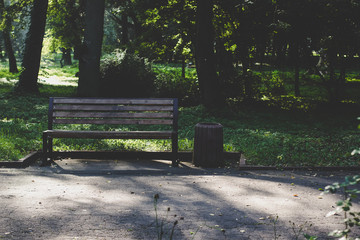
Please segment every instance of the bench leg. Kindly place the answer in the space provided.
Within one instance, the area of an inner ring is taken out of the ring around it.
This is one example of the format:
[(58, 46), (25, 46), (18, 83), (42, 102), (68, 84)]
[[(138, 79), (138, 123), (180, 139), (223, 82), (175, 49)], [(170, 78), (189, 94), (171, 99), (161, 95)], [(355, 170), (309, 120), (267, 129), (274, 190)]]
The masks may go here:
[[(49, 138), (47, 134), (45, 133), (43, 133), (43, 151), (42, 162), (41, 166), (46, 166), (50, 165), (52, 152), (52, 138)], [(47, 160), (50, 158), (50, 161)]]
[(179, 163), (178, 152), (178, 137), (173, 137), (172, 140), (172, 166), (174, 167), (178, 167)]

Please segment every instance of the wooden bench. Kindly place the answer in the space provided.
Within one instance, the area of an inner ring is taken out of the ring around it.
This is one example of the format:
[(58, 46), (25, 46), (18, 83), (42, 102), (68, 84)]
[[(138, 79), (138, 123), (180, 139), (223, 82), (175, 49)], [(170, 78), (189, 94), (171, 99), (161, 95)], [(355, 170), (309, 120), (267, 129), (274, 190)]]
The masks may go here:
[[(171, 139), (172, 143), (172, 165), (177, 167), (178, 163), (178, 99), (132, 99), (110, 98), (50, 98), (48, 116), (48, 130), (43, 132), (43, 165), (47, 165), (55, 154), (53, 151), (53, 138), (75, 138), (98, 139)], [(122, 125), (126, 124), (139, 125), (170, 125), (169, 130), (159, 131), (94, 131), (70, 130), (52, 129), (55, 124), (67, 125), (70, 124), (103, 124)]]

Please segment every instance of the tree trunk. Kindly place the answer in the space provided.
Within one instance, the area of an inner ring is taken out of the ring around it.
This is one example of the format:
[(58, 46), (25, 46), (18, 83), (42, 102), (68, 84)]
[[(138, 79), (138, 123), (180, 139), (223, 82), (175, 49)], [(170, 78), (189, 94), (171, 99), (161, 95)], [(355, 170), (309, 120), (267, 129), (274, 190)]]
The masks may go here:
[(4, 30), (3, 33), (4, 41), (5, 45), (5, 49), (7, 53), (9, 61), (9, 72), (14, 73), (18, 73), (18, 71), (16, 59), (12, 46), (12, 45), (9, 32), (6, 30)]
[(101, 51), (103, 35), (104, 13), (105, 9), (105, 0), (87, 0), (85, 8), (85, 25), (84, 38), (79, 64), (79, 70), (80, 72), (78, 88), (78, 96), (88, 97), (97, 96), (100, 83), (100, 63)]
[(181, 58), (182, 68), (182, 79), (185, 79), (186, 77), (186, 68), (185, 57), (183, 54)]
[(346, 85), (346, 68), (347, 64), (346, 59), (347, 59), (342, 53), (340, 56), (340, 75), (338, 79), (337, 84), (336, 90), (337, 90), (336, 94), (340, 100), (343, 97), (345, 85)]
[(296, 44), (294, 44), (294, 72), (295, 76), (294, 83), (294, 87), (295, 95), (296, 97), (300, 97), (300, 90), (299, 69), (299, 46), (296, 42)]
[(121, 17), (121, 27), (122, 31), (121, 38), (121, 44), (123, 45), (127, 45), (129, 42), (129, 30), (128, 15), (124, 13), (123, 14)]
[(198, 77), (202, 102), (206, 107), (211, 108), (223, 105), (223, 98), (221, 93), (220, 86), (218, 78), (216, 71), (216, 67), (214, 55), (214, 28), (212, 23), (213, 13), (213, 0), (197, 0), (196, 23), (196, 42), (195, 48), (196, 66)]
[(332, 52), (328, 53), (329, 69), (329, 80), (328, 85), (329, 101), (334, 103), (338, 101), (338, 98), (336, 90), (336, 80), (335, 67), (335, 63), (336, 55), (331, 51)]
[(37, 87), (38, 74), (40, 66), (42, 45), (44, 35), (45, 31), (46, 17), (48, 4), (48, 0), (34, 0), (33, 6), (31, 14), (31, 20), (30, 27), (27, 34), (25, 42), (25, 48), (23, 60), (22, 65), (23, 70), (19, 78), (18, 85), (16, 91), (23, 91), (29, 93), (38, 93), (38, 85)]
[[(3, 51), (2, 47), (2, 43), (0, 41), (0, 59), (2, 62), (5, 61), (4, 58), (4, 56), (2, 52)], [(1, 32), (0, 34), (2, 34)]]
[[(9, 72), (13, 73), (17, 73), (18, 71), (15, 54), (14, 53), (12, 46), (10, 35), (11, 24), (11, 20), (9, 16), (7, 13), (5, 21), (5, 26), (3, 30), (3, 36), (5, 47), (6, 52), (9, 60)], [(0, 15), (3, 15), (5, 8), (4, 0), (0, 0)]]
[(60, 61), (61, 67), (65, 66), (72, 65), (71, 54), (71, 49), (69, 48), (67, 49), (63, 48), (61, 49), (62, 51), (62, 57)]

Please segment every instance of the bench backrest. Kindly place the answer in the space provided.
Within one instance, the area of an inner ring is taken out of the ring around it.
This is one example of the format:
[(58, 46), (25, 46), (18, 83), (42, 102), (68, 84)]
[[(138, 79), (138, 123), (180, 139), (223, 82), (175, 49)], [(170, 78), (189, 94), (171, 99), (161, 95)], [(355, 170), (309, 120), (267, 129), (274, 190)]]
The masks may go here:
[(174, 131), (177, 131), (178, 107), (178, 99), (157, 99), (153, 98), (145, 99), (99, 98), (50, 98), (48, 118), (48, 129), (52, 130), (53, 124), (137, 124), (160, 125), (172, 125)]

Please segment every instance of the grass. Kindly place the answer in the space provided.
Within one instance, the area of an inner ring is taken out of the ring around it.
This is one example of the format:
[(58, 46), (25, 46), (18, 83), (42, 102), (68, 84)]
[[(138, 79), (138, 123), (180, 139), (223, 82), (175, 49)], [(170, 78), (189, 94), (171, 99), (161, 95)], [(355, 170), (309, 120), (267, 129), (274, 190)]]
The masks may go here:
[[(296, 98), (290, 95), (271, 96), (251, 105), (245, 104), (233, 99), (228, 101), (229, 107), (224, 109), (210, 112), (201, 106), (185, 107), (180, 107), (179, 128), (179, 151), (191, 151), (193, 147), (194, 127), (197, 122), (220, 122), (224, 127), (224, 147), (226, 151), (241, 151), (245, 154), (248, 164), (257, 165), (280, 166), (354, 166), (360, 164), (360, 154), (350, 155), (353, 150), (359, 148), (360, 142), (360, 131), (357, 130), (359, 113), (359, 105), (352, 103), (357, 99), (349, 95), (350, 101), (346, 104), (330, 105), (316, 99), (319, 92), (315, 87), (310, 92), (311, 86), (303, 85), (302, 91), (308, 90), (309, 97)], [(40, 150), (42, 146), (41, 132), (47, 129), (47, 109), (49, 96), (74, 96), (76, 92), (76, 86), (54, 85), (40, 84), (40, 96), (20, 96), (10, 93), (14, 83), (9, 81), (1, 81), (0, 86), (0, 161), (17, 160), (32, 151)], [(170, 141), (160, 140), (93, 140), (71, 139), (55, 139), (55, 150), (128, 150), (163, 151), (171, 149)], [(64, 68), (55, 67), (50, 61), (44, 65), (46, 70), (40, 73), (47, 76), (55, 75), (60, 79), (72, 78), (77, 71), (76, 65)], [(291, 73), (278, 72), (279, 78), (285, 82), (285, 89), (290, 88), (291, 80)], [(102, 128), (126, 128), (137, 129), (133, 126), (106, 126)], [(160, 64), (157, 69), (165, 73), (170, 70)], [(357, 83), (356, 74), (350, 76), (351, 81)], [(74, 128), (89, 128), (92, 126), (74, 126)], [(187, 73), (189, 78), (193, 78), (192, 70)], [(0, 74), (7, 71), (0, 68)], [(353, 92), (357, 93), (358, 89), (354, 87)], [(172, 72), (180, 74), (178, 69)]]

